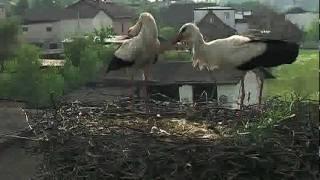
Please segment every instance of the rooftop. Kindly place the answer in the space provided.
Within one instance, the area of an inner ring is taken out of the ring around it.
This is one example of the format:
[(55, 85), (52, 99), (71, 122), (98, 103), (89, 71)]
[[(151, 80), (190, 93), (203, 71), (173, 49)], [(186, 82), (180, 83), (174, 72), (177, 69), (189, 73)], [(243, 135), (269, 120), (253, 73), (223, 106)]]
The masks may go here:
[(230, 7), (216, 6), (210, 6), (212, 7), (207, 7), (195, 8), (195, 10), (234, 10), (234, 8)]
[(134, 10), (125, 6), (110, 2), (101, 2), (99, 3), (92, 0), (80, 0), (69, 6), (64, 9), (54, 8), (32, 9), (27, 11), (23, 18), (25, 23), (30, 23), (51, 22), (66, 19), (89, 18), (93, 18), (97, 15), (99, 11), (102, 11), (112, 18), (115, 19), (127, 18), (131, 18), (135, 16)]

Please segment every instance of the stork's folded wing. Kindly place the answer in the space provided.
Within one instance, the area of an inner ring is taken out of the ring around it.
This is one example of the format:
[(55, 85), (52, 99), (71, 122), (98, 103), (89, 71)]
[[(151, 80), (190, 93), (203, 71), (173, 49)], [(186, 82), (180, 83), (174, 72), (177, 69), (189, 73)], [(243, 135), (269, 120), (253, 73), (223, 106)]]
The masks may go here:
[(135, 38), (125, 40), (120, 47), (116, 50), (117, 51), (113, 54), (117, 57), (125, 61), (134, 61), (137, 57), (139, 54), (143, 53), (142, 50), (142, 42), (141, 38), (133, 37)]

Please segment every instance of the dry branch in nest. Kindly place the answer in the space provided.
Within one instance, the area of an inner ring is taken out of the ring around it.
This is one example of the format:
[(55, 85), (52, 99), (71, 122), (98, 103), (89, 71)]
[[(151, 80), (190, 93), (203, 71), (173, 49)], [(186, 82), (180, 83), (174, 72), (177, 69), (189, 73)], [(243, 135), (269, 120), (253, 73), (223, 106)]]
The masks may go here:
[(193, 107), (185, 106), (173, 101), (149, 101), (152, 113), (148, 114), (143, 113), (144, 102), (136, 101), (132, 112), (130, 109), (128, 99), (123, 99), (116, 102), (99, 106), (88, 106), (79, 102), (62, 105), (58, 110), (49, 110), (39, 113), (29, 113), (30, 121), (38, 139), (42, 140), (36, 150), (45, 156), (37, 179), (190, 179), (302, 179), (318, 179), (318, 141), (317, 120), (312, 117), (301, 119), (301, 116), (311, 113), (303, 110), (294, 116), (285, 117), (272, 131), (259, 142), (250, 139), (251, 132), (236, 136), (226, 129), (231, 129), (242, 123), (244, 119), (258, 119), (263, 113), (252, 107), (242, 111), (228, 110), (212, 102), (200, 103)]

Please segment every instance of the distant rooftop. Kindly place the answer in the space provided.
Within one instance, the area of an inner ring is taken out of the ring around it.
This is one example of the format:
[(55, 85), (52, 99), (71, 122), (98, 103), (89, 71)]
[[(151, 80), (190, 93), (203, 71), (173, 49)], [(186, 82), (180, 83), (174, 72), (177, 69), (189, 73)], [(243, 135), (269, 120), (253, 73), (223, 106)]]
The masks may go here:
[(195, 8), (195, 10), (234, 10), (234, 8), (230, 7), (215, 6), (210, 6), (212, 7), (205, 7), (199, 8)]
[(286, 12), (286, 14), (297, 14), (306, 13), (307, 11), (300, 7), (295, 7), (288, 9)]

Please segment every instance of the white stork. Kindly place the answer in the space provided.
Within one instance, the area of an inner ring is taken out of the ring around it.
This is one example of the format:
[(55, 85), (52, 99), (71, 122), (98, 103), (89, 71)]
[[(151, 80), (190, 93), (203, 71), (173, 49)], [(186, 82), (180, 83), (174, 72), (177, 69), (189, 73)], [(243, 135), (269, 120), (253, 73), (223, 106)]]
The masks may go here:
[[(107, 73), (111, 71), (116, 70), (127, 67), (132, 67), (133, 71), (131, 75), (131, 81), (133, 81), (134, 75), (137, 71), (143, 69), (144, 81), (147, 81), (150, 73), (150, 65), (156, 63), (158, 56), (160, 47), (160, 43), (158, 39), (158, 32), (157, 25), (154, 18), (150, 13), (145, 12), (141, 13), (139, 18), (135, 25), (129, 28), (128, 35), (131, 39), (126, 39), (122, 44), (116, 51), (107, 69)], [(147, 97), (146, 85), (144, 88), (145, 94)]]
[[(223, 39), (219, 39), (209, 42), (205, 42), (199, 29), (194, 23), (187, 23), (181, 27), (177, 36), (173, 43), (182, 42), (192, 45), (193, 53), (193, 67), (199, 66), (200, 69), (207, 68), (208, 70), (221, 69), (234, 69), (246, 71), (257, 69), (264, 70), (263, 68), (275, 67), (280, 65), (293, 63), (297, 58), (299, 51), (299, 45), (295, 43), (280, 40), (260, 39), (253, 39), (244, 36), (236, 35)], [(260, 85), (259, 104), (261, 104), (263, 81), (263, 76), (259, 73)], [(240, 104), (243, 105), (244, 96), (243, 92), (240, 100)], [(242, 93), (244, 90), (243, 79), (242, 78), (241, 83)]]

